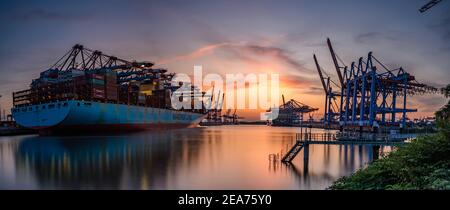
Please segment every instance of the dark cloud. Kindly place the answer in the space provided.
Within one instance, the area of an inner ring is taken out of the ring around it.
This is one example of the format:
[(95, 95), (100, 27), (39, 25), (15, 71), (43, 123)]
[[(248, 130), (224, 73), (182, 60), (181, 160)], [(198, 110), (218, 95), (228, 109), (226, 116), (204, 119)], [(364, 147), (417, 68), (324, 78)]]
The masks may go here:
[[(234, 53), (234, 56), (238, 58), (238, 59), (262, 63), (266, 62), (270, 63), (272, 61), (279, 62), (288, 67), (289, 67), (298, 72), (311, 73), (312, 71), (306, 67), (302, 61), (297, 59), (293, 58), (293, 53), (286, 49), (281, 47), (270, 46), (266, 46), (255, 44), (233, 44), (225, 46), (229, 51)], [(302, 81), (306, 81), (306, 78), (303, 78)], [(267, 60), (260, 60), (265, 59)]]
[[(312, 41), (305, 43), (305, 46), (308, 47), (318, 48), (321, 47), (327, 47), (327, 43), (322, 40), (318, 40), (320, 41)], [(335, 44), (334, 42), (333, 46)]]
[(435, 24), (430, 25), (431, 28), (438, 30), (442, 34), (442, 38), (443, 40), (450, 41), (450, 14), (447, 13), (442, 19)]
[(245, 45), (244, 48), (249, 51), (257, 55), (268, 55), (273, 56), (279, 59), (294, 68), (298, 70), (304, 71), (306, 69), (303, 64), (298, 61), (294, 59), (290, 56), (290, 52), (282, 48), (276, 47), (271, 47), (256, 45)]
[(55, 11), (51, 11), (43, 9), (29, 9), (31, 10), (26, 10), (15, 13), (10, 15), (10, 19), (20, 21), (35, 21), (39, 20), (60, 21), (71, 21), (86, 20), (92, 17), (92, 15), (80, 12), (81, 13), (66, 13)]
[(15, 84), (19, 82), (23, 82), (21, 81), (16, 80), (9, 78), (0, 78), (0, 85), (3, 86), (9, 86), (13, 84)]
[(448, 11), (442, 16), (443, 18), (438, 21), (434, 24), (429, 25), (429, 27), (430, 29), (435, 31), (440, 34), (441, 38), (445, 45), (441, 46), (440, 50), (446, 52), (450, 52), (450, 11)]
[(317, 81), (311, 78), (304, 77), (300, 75), (297, 75), (292, 73), (288, 73), (284, 75), (283, 74), (280, 78), (281, 82), (282, 83), (290, 88), (304, 89), (309, 88), (313, 85), (317, 84)]
[(385, 40), (393, 41), (397, 41), (397, 37), (394, 33), (394, 32), (385, 33), (375, 32), (366, 32), (368, 33), (364, 33), (358, 34), (355, 38), (355, 42), (358, 43), (366, 43)]
[(324, 94), (324, 91), (322, 87), (314, 86), (312, 86), (310, 87), (304, 91), (302, 92), (306, 94), (313, 95)]

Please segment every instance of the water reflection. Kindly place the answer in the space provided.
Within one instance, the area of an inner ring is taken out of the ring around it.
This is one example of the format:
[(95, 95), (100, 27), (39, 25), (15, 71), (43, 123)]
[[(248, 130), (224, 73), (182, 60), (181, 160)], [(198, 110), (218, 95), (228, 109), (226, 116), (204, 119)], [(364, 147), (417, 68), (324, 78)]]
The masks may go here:
[(379, 152), (387, 151), (391, 148), (382, 147), (375, 150), (370, 146), (336, 145), (310, 145), (309, 150), (302, 150), (290, 166), (267, 160), (267, 154), (281, 151), (293, 142), (297, 128), (277, 128), (262, 126), (225, 126), (156, 132), (119, 136), (44, 137), (34, 136), (0, 137), (0, 189), (7, 189), (324, 189), (333, 181), (341, 176), (350, 174), (378, 156)]
[(392, 150), (391, 146), (363, 145), (309, 145), (304, 147), (302, 151), (297, 156), (293, 163), (294, 164), (285, 164), (278, 161), (269, 161), (269, 171), (273, 173), (290, 173), (297, 181), (298, 189), (324, 189), (330, 185), (333, 181), (342, 176), (347, 175), (361, 168), (365, 167), (368, 163), (377, 159), (386, 153)]

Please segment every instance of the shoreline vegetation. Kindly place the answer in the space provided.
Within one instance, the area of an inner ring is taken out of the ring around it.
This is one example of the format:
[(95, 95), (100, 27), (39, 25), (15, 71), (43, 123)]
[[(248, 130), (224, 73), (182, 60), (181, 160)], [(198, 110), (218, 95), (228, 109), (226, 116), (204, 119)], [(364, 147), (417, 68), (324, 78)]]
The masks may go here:
[[(419, 136), (416, 140), (393, 151), (382, 158), (371, 163), (365, 168), (361, 169), (349, 176), (343, 177), (335, 181), (328, 189), (333, 190), (420, 190), (424, 189), (437, 190), (450, 190), (450, 100), (447, 104), (435, 113), (437, 125), (439, 130), (437, 133)], [(450, 84), (440, 90), (447, 99), (450, 95)]]

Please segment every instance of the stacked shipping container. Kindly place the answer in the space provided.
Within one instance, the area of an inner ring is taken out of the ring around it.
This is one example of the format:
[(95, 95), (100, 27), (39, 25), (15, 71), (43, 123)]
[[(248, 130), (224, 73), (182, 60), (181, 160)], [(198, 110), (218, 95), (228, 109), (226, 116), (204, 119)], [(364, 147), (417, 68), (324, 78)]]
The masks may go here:
[(105, 80), (104, 75), (93, 73), (95, 74), (87, 74), (86, 77), (88, 81), (88, 87), (90, 94), (90, 98), (94, 99), (103, 100), (106, 98), (105, 89)]
[(26, 103), (38, 104), (61, 100), (67, 100), (74, 99), (78, 100), (95, 101), (133, 105), (146, 106), (158, 108), (171, 108), (171, 89), (165, 87), (158, 78), (143, 80), (145, 81), (134, 81), (126, 82), (120, 85), (118, 83), (118, 77), (116, 72), (108, 69), (101, 69), (86, 71), (72, 70), (61, 72), (54, 69), (50, 69), (41, 73), (40, 78), (33, 80), (30, 90), (16, 95), (15, 100), (15, 105)]
[(111, 102), (117, 102), (118, 100), (118, 90), (117, 79), (117, 75), (116, 73), (111, 71), (111, 72), (104, 73), (106, 74), (104, 75), (105, 81), (105, 87), (106, 101)]
[(77, 44), (56, 63), (49, 69), (41, 73), (39, 78), (34, 80), (30, 86), (30, 89), (13, 93), (13, 100), (14, 106), (20, 106), (30, 104), (36, 104), (47, 103), (62, 100), (75, 100), (96, 101), (108, 103), (118, 103), (132, 105), (146, 106), (170, 109), (171, 107), (170, 93), (179, 87), (170, 84), (175, 73), (167, 73), (167, 69), (152, 69), (153, 63), (147, 62), (127, 61), (116, 57), (103, 54), (99, 51), (95, 51), (85, 48), (81, 45)]

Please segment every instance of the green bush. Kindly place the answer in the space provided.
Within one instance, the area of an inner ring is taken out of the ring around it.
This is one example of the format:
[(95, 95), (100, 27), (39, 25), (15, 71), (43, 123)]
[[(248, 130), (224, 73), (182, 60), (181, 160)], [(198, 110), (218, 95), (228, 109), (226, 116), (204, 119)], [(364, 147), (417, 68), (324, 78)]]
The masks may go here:
[(386, 157), (373, 162), (366, 169), (361, 169), (349, 177), (345, 177), (341, 178), (335, 182), (328, 188), (334, 190), (347, 189), (354, 190), (365, 189), (369, 190), (388, 189), (396, 190), (400, 189), (404, 190), (415, 189), (445, 189), (450, 190), (450, 141), (443, 132), (422, 136), (412, 142), (401, 147), (397, 150), (389, 153)]

